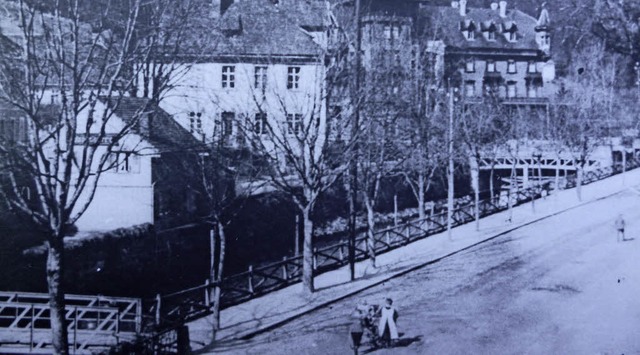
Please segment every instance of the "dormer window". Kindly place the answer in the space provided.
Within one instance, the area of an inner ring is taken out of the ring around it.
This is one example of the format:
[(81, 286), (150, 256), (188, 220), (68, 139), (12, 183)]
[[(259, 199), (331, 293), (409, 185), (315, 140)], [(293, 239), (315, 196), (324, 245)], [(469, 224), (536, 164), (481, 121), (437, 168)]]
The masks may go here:
[(471, 31), (463, 31), (463, 33), (466, 39), (469, 40), (474, 40), (475, 38), (475, 32)]
[(541, 36), (541, 46), (549, 46), (550, 44), (550, 36), (547, 34), (545, 34)]
[(515, 22), (511, 21), (509, 21), (501, 25), (502, 26), (503, 32), (506, 38), (509, 42), (516, 42), (517, 40), (517, 36), (518, 28)]
[(496, 26), (493, 22), (489, 21), (482, 23), (482, 31), (486, 39), (490, 41), (495, 41), (496, 39), (496, 30), (497, 30)]
[(475, 38), (475, 33), (476, 27), (474, 23), (469, 20), (465, 20), (460, 23), (460, 29), (467, 40), (474, 40)]

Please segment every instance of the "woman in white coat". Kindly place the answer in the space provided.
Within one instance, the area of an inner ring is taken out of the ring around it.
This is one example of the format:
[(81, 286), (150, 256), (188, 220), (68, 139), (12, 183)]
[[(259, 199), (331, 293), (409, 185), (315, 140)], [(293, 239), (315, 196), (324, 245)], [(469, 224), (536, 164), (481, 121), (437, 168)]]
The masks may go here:
[(397, 328), (396, 323), (398, 316), (398, 312), (393, 306), (393, 301), (389, 298), (387, 298), (384, 306), (380, 308), (380, 319), (378, 329), (378, 334), (382, 340), (386, 340), (390, 339), (392, 343), (395, 343), (399, 337)]

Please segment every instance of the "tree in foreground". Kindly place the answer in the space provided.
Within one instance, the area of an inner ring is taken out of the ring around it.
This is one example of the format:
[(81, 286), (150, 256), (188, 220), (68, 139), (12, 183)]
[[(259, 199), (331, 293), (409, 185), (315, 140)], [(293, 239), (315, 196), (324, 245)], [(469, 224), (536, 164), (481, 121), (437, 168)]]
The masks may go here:
[[(140, 14), (144, 6), (140, 0), (134, 0), (121, 4), (124, 8), (117, 8), (108, 2), (91, 7), (98, 19), (87, 23), (83, 22), (86, 2), (79, 0), (56, 2), (49, 13), (36, 11), (23, 0), (10, 4), (11, 19), (21, 31), (5, 41), (13, 50), (0, 53), (0, 62), (5, 67), (0, 72), (0, 106), (13, 117), (24, 124), (21, 139), (6, 137), (0, 143), (0, 159), (4, 173), (0, 193), (12, 210), (28, 216), (35, 227), (46, 236), (47, 253), (46, 272), (49, 296), (52, 342), (56, 354), (68, 354), (68, 340), (65, 304), (64, 272), (65, 268), (64, 237), (71, 234), (75, 224), (89, 207), (95, 195), (101, 175), (119, 163), (113, 156), (123, 148), (134, 154), (142, 141), (131, 134), (150, 113), (148, 106), (141, 107), (125, 120), (117, 120), (114, 114), (125, 95), (133, 91), (136, 64), (147, 62), (149, 54), (156, 43), (141, 38), (156, 33), (154, 28), (139, 32)], [(34, 191), (30, 196), (24, 193), (28, 188)]]

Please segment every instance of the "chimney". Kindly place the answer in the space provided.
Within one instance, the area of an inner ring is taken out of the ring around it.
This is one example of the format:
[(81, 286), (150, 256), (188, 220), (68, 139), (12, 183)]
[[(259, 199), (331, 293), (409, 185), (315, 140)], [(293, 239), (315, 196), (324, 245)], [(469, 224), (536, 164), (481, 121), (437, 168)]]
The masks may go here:
[(451, 7), (454, 8), (458, 8), (459, 6), (459, 5), (458, 1), (451, 1)]
[(467, 0), (459, 0), (459, 11), (461, 16), (466, 16), (466, 10)]
[(490, 6), (491, 10), (496, 11), (498, 10), (498, 3), (496, 2), (492, 2)]
[(505, 0), (499, 2), (499, 7), (500, 17), (506, 17), (507, 7), (507, 1), (503, 1)]
[(211, 4), (210, 17), (216, 19), (217, 19), (220, 17), (221, 13), (221, 0), (211, 0)]
[(238, 2), (241, 0), (211, 0), (211, 17), (214, 18), (219, 18), (225, 13), (228, 8), (236, 2)]

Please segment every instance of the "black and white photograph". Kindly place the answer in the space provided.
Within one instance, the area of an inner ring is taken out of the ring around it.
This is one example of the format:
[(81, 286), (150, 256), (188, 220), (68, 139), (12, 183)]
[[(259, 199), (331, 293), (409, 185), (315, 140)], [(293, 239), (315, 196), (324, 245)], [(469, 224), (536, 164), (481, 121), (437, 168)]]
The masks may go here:
[(214, 355), (559, 354), (640, 355), (640, 213), (640, 0), (0, 0), (0, 354)]

